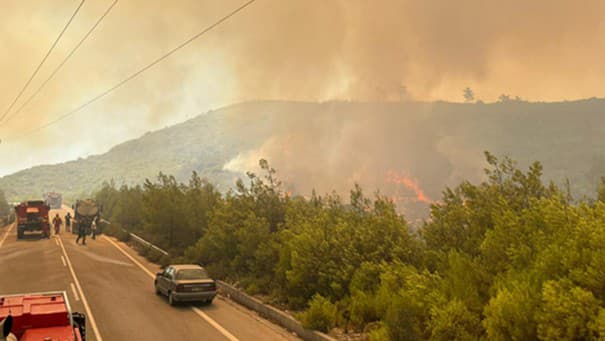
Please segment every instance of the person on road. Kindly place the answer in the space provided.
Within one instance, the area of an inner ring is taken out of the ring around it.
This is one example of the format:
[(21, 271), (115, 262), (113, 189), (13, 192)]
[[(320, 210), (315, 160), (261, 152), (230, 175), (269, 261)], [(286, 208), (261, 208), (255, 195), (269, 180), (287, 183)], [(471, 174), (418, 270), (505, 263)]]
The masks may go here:
[(69, 232), (70, 232), (71, 228), (71, 217), (70, 212), (68, 212), (65, 217), (65, 221), (66, 231)]
[(82, 245), (86, 245), (86, 228), (84, 225), (86, 224), (78, 223), (74, 225), (77, 226), (78, 230), (78, 236), (76, 240), (76, 243), (78, 243), (81, 238), (82, 240)]
[(58, 213), (57, 213), (53, 220), (53, 224), (55, 229), (55, 235), (58, 235), (60, 231), (60, 227), (62, 223), (62, 219), (60, 217)]
[(97, 228), (97, 217), (94, 217), (91, 225), (92, 235), (92, 239), (95, 240), (96, 240)]

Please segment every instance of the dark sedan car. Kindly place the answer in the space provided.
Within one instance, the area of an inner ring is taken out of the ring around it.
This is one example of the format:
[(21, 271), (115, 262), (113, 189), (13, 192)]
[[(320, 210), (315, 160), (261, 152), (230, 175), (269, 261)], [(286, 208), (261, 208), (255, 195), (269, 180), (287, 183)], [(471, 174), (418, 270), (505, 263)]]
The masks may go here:
[(199, 301), (207, 303), (211, 303), (217, 293), (215, 281), (209, 277), (205, 269), (197, 265), (170, 265), (162, 271), (157, 273), (154, 283), (156, 294), (161, 295), (167, 295), (169, 304), (173, 305), (177, 302), (184, 302)]

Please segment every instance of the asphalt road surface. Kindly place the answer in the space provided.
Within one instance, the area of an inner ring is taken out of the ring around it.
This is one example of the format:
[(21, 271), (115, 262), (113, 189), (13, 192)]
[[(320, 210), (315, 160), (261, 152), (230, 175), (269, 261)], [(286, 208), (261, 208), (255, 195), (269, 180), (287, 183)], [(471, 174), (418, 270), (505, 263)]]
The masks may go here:
[[(165, 298), (154, 294), (152, 274), (159, 270), (157, 266), (148, 262), (125, 245), (111, 238), (101, 236), (94, 240), (87, 238), (87, 247), (75, 243), (75, 235), (66, 232), (62, 226), (60, 235), (40, 240), (36, 235), (28, 236), (23, 240), (16, 240), (16, 231), (14, 226), (0, 227), (0, 294), (8, 294), (53, 291), (66, 291), (73, 310), (87, 314), (87, 340), (284, 340), (298, 340), (293, 335), (242, 307), (220, 296), (210, 305), (183, 304), (175, 307), (169, 306)], [(51, 217), (58, 211), (62, 216), (66, 210), (51, 211)]]

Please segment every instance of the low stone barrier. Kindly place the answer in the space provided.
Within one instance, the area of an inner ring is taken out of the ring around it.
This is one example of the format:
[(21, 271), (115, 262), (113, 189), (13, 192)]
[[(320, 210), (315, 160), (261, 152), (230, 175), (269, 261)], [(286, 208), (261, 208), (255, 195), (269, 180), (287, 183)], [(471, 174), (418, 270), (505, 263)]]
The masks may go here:
[(289, 315), (275, 308), (265, 304), (261, 301), (226, 283), (221, 281), (216, 281), (219, 291), (222, 295), (227, 297), (239, 304), (259, 313), (263, 317), (283, 327), (292, 332), (296, 333), (296, 335), (307, 341), (335, 341), (337, 340), (323, 333), (304, 328), (301, 323)]

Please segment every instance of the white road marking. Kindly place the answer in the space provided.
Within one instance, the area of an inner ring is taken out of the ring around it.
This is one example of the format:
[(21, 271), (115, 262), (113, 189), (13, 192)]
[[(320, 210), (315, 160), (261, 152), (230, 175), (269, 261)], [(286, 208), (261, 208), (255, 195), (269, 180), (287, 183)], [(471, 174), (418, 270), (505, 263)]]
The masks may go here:
[(80, 299), (77, 291), (73, 282), (70, 283), (73, 294), (74, 297), (76, 301), (79, 301)]
[[(133, 267), (134, 265), (133, 263), (128, 260), (122, 261), (115, 259), (102, 256), (99, 255), (84, 248), (80, 247), (74, 249), (74, 251), (75, 251), (88, 257), (96, 261), (101, 262), (113, 264), (123, 266), (129, 267)], [(117, 256), (121, 258), (122, 260), (121, 256)]]
[(103, 238), (109, 242), (128, 258), (136, 265), (140, 268), (148, 275), (152, 278), (155, 279), (155, 274), (154, 274), (133, 257), (120, 247), (119, 245), (109, 238), (103, 234)]
[(63, 255), (61, 255), (61, 259), (63, 264), (63, 266), (67, 266), (65, 259)]
[(238, 341), (238, 339), (226, 330), (215, 321), (202, 311), (195, 307), (191, 307), (192, 310), (215, 328), (231, 341)]
[[(190, 307), (194, 312), (201, 317), (212, 326), (216, 329), (228, 339), (232, 341), (240, 341), (214, 320), (202, 311), (195, 307)], [(102, 237), (115, 247), (148, 275), (153, 279), (155, 279), (155, 275), (148, 269), (128, 253), (116, 243), (105, 235)]]
[(80, 284), (66, 251), (61, 239), (59, 237), (59, 243), (66, 260), (69, 269), (76, 286), (79, 292), (79, 295), (85, 308), (87, 316), (87, 320), (89, 321), (95, 335), (97, 341), (102, 341), (102, 338), (98, 330), (95, 319), (91, 311), (86, 298)]
[(2, 239), (1, 241), (0, 239), (0, 246), (1, 248), (4, 243), (8, 235), (11, 231), (15, 224), (11, 224), (8, 228), (5, 234)]
[[(235, 310), (249, 317), (259, 323), (270, 329), (274, 332), (278, 334), (282, 337), (280, 340), (293, 340), (292, 335), (287, 330), (282, 328), (275, 324), (274, 324), (263, 318), (257, 313), (255, 313), (248, 309), (240, 305), (229, 299), (219, 296), (218, 295), (215, 299), (219, 300), (230, 306)], [(300, 340), (297, 337), (296, 340)]]
[[(58, 239), (55, 238), (55, 241), (58, 247), (59, 245)], [(58, 237), (57, 237), (58, 238)]]

